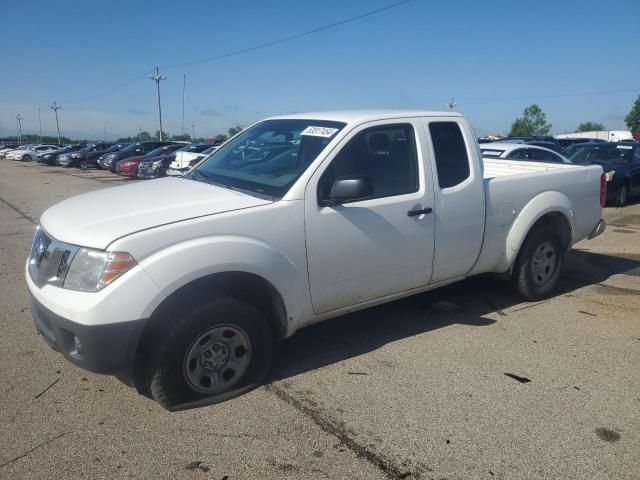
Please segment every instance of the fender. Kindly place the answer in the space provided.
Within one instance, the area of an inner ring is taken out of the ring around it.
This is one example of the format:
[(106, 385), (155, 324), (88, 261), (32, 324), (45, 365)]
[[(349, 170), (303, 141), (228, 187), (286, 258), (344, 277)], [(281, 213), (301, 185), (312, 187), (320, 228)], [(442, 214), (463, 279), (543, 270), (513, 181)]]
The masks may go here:
[(155, 253), (141, 261), (140, 265), (157, 285), (162, 287), (159, 295), (147, 307), (149, 316), (164, 299), (183, 286), (199, 278), (213, 274), (227, 272), (242, 272), (254, 274), (270, 282), (281, 295), (290, 318), (297, 318), (310, 302), (310, 296), (307, 284), (306, 265), (298, 266), (289, 258), (269, 244), (254, 238), (232, 235), (216, 235), (189, 240), (175, 244)]
[(573, 244), (575, 225), (575, 215), (569, 198), (563, 193), (556, 191), (546, 191), (532, 198), (521, 210), (507, 235), (506, 240), (505, 256), (502, 263), (499, 268), (502, 270), (507, 270), (512, 266), (521, 247), (526, 237), (536, 222), (549, 213), (560, 213), (567, 221), (570, 228), (570, 236), (569, 247)]

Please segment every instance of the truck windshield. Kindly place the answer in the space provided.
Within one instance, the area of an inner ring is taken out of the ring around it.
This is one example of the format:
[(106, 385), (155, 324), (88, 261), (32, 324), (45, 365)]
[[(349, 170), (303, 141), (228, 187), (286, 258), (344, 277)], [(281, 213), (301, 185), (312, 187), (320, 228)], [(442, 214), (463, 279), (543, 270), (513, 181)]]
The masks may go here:
[(241, 133), (217, 150), (194, 171), (184, 177), (220, 184), (274, 197), (282, 197), (297, 179), (316, 158), (335, 136), (347, 124), (331, 121), (292, 119), (264, 121)]

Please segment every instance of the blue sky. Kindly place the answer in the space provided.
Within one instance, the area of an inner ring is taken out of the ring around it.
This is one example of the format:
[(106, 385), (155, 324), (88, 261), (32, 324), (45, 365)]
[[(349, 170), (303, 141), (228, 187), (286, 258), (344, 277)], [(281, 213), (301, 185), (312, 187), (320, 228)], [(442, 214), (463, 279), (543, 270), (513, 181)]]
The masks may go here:
[(38, 132), (38, 106), (42, 111), (43, 134), (55, 133), (52, 100), (61, 104), (60, 119), (62, 133), (74, 137), (102, 137), (106, 127), (109, 138), (136, 134), (139, 128), (153, 132), (158, 128), (154, 82), (144, 77), (106, 95), (98, 95), (159, 67), (168, 78), (161, 83), (164, 127), (169, 133), (181, 133), (182, 81), (186, 73), (185, 129), (190, 132), (194, 122), (196, 136), (212, 136), (235, 124), (245, 125), (268, 115), (291, 112), (357, 108), (417, 108), (443, 110), (452, 96), (458, 104), (457, 109), (469, 118), (479, 134), (505, 131), (528, 104), (539, 103), (556, 133), (571, 131), (582, 121), (599, 121), (610, 129), (626, 129), (623, 120), (640, 91), (640, 0), (583, 1), (447, 1), (415, 0), (392, 9), (315, 34), (245, 54), (184, 67), (164, 68), (257, 45), (300, 33), (394, 3), (390, 0), (304, 2), (289, 0), (226, 2), (200, 1), (82, 1), (0, 0), (3, 24), (0, 34), (0, 119), (4, 135), (16, 133), (16, 113), (22, 114), (24, 133)]

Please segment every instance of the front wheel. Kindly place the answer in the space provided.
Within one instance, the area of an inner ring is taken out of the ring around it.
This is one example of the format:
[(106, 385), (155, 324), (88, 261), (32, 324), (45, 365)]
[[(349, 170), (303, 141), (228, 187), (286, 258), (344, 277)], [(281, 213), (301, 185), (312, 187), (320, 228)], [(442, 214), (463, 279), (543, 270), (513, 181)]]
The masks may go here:
[(86, 170), (88, 167), (88, 161), (85, 159), (81, 159), (79, 163), (79, 168), (83, 170)]
[(21, 159), (23, 162), (27, 162), (32, 160), (31, 156), (27, 154), (23, 155)]
[(252, 307), (227, 297), (219, 297), (194, 308), (182, 316), (161, 342), (158, 349), (151, 348), (159, 353), (152, 360), (149, 371), (149, 388), (152, 398), (169, 410), (173, 410), (217, 403), (234, 397), (260, 385), (269, 371), (273, 353), (273, 338), (270, 326), (264, 316)]
[(557, 236), (553, 230), (546, 228), (541, 228), (530, 233), (526, 239), (516, 260), (511, 278), (512, 286), (517, 293), (526, 299), (532, 301), (540, 300), (548, 296), (553, 289), (559, 277), (563, 263), (564, 253)]

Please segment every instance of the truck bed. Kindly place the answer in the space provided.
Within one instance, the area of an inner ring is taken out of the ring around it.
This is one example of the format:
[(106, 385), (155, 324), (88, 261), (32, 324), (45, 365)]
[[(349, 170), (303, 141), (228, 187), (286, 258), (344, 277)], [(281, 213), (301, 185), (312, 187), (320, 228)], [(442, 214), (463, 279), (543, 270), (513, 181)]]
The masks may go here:
[(513, 236), (513, 232), (521, 231), (526, 233), (538, 216), (544, 214), (549, 208), (562, 213), (571, 225), (572, 239), (576, 241), (586, 238), (596, 225), (600, 217), (601, 211), (599, 203), (601, 167), (594, 165), (585, 166), (581, 165), (487, 159), (483, 159), (486, 206), (485, 235), (481, 255), (472, 273), (499, 272), (506, 271), (511, 263), (511, 257), (520, 247), (519, 241), (514, 243), (510, 238), (523, 238), (518, 235)]

